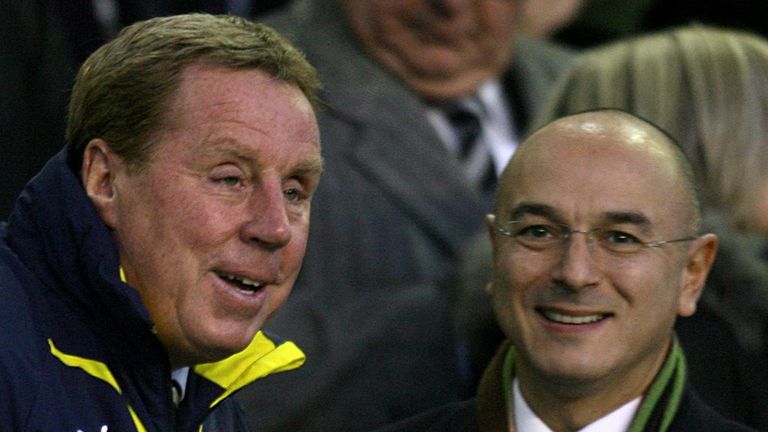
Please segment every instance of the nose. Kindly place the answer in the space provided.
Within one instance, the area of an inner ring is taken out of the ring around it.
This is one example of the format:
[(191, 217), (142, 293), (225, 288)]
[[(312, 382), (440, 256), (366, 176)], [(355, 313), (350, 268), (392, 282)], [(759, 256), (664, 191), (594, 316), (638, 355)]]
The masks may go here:
[(246, 208), (247, 216), (241, 228), (241, 239), (248, 243), (255, 243), (270, 249), (277, 249), (286, 245), (290, 242), (292, 234), (286, 206), (287, 205), (282, 188), (282, 182), (278, 179), (270, 181), (264, 181), (257, 187), (249, 198)]
[[(577, 290), (596, 285), (599, 281), (599, 269), (593, 255), (594, 251), (593, 239), (589, 233), (580, 231), (572, 231), (569, 239), (563, 245), (563, 251), (553, 276), (555, 280), (562, 285), (574, 290)], [(578, 236), (574, 234), (583, 234)]]

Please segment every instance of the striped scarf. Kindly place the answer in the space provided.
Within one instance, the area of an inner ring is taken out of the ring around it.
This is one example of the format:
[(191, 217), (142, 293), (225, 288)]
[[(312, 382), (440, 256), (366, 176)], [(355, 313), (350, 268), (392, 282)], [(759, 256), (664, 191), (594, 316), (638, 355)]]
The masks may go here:
[[(669, 354), (645, 396), (627, 432), (667, 432), (679, 408), (685, 387), (686, 375), (686, 361), (680, 345), (675, 337)], [(514, 375), (515, 351), (508, 342), (502, 348), (484, 375), (478, 390), (478, 416), (480, 431), (511, 431), (515, 429), (507, 424), (506, 408), (508, 404), (509, 391)], [(500, 373), (502, 380), (498, 379)]]

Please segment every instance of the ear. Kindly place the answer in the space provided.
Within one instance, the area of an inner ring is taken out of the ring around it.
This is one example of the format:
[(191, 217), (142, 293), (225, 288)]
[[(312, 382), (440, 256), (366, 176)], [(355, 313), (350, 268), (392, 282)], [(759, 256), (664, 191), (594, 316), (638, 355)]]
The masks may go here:
[(87, 145), (84, 151), (81, 173), (82, 181), (87, 195), (97, 209), (102, 219), (109, 228), (114, 229), (117, 224), (117, 218), (114, 181), (118, 166), (122, 164), (121, 158), (114, 153), (107, 142), (102, 139), (93, 139)]
[[(494, 262), (497, 252), (497, 237), (499, 234), (496, 228), (495, 222), (496, 218), (496, 214), (487, 214), (485, 218), (486, 227), (487, 227), (491, 243), (492, 249), (492, 253), (491, 258)], [(485, 291), (488, 295), (492, 296), (494, 291), (494, 285), (493, 278), (485, 285)], [(492, 265), (495, 267), (495, 264)]]
[(702, 292), (709, 271), (715, 258), (718, 242), (717, 237), (713, 234), (706, 234), (693, 241), (689, 247), (687, 264), (683, 274), (682, 283), (682, 290), (679, 298), (678, 309), (678, 315), (685, 317), (695, 314), (697, 302)]
[(493, 280), (491, 280), (485, 285), (484, 290), (484, 291), (487, 295), (492, 297), (494, 295), (495, 287)]
[(499, 234), (496, 228), (496, 223), (495, 225), (496, 218), (496, 214), (488, 213), (485, 218), (486, 227), (488, 230), (490, 238), (494, 253), (496, 252), (497, 235)]

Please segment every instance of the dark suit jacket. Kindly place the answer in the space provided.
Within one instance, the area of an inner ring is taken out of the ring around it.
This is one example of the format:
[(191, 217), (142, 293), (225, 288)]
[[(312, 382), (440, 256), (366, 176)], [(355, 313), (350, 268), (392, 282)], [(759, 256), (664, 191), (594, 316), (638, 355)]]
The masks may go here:
[[(490, 201), (468, 185), (455, 158), (448, 152), (426, 119), (424, 103), (361, 51), (347, 31), (334, 0), (295, 3), (292, 10), (265, 21), (293, 40), (319, 72), (324, 85), (319, 121), (326, 169), (313, 203), (310, 240), (300, 279), (286, 305), (267, 327), (297, 342), (308, 355), (307, 365), (277, 391), (262, 396), (256, 388), (241, 397), (255, 430), (365, 430), (457, 398), (453, 343), (445, 294), (434, 285), (453, 271), (458, 253), (471, 235), (481, 230)], [(570, 55), (550, 45), (520, 41), (505, 80), (518, 125), (542, 102), (549, 88)], [(284, 411), (264, 413), (258, 410), (262, 402), (279, 398)]]
[[(490, 432), (494, 431), (503, 432), (509, 432), (507, 428), (489, 429), (482, 429), (478, 424), (477, 402), (474, 398), (466, 401), (455, 403), (438, 408), (382, 429), (377, 432)], [(719, 415), (708, 406), (691, 390), (687, 389), (682, 401), (678, 415), (668, 432), (746, 432), (754, 430), (726, 419)]]
[[(515, 427), (509, 427), (505, 397), (506, 390), (502, 384), (503, 360), (511, 344), (507, 343), (501, 347), (488, 366), (479, 385), (476, 398), (439, 407), (384, 428), (377, 432), (511, 432)], [(724, 418), (703, 402), (687, 384), (687, 378), (680, 403), (666, 432), (746, 432), (754, 430)], [(650, 415), (651, 419), (644, 427), (644, 432), (658, 431), (655, 409)], [(666, 401), (662, 397), (661, 404)]]
[[(717, 233), (719, 240), (717, 255), (695, 315), (687, 318), (677, 318), (675, 331), (686, 354), (690, 385), (702, 400), (721, 415), (762, 431), (768, 431), (768, 309), (768, 266), (761, 254), (765, 247), (765, 240), (737, 233), (727, 226), (721, 216), (708, 213), (705, 218), (705, 231)], [(457, 328), (461, 329), (459, 337), (467, 348), (472, 364), (472, 375), (478, 378), (505, 337), (496, 321), (491, 301), (483, 289), (492, 272), (492, 251), (487, 235), (482, 235), (467, 247), (457, 276), (451, 288), (457, 292)], [(473, 395), (478, 379), (471, 379), (466, 387)]]

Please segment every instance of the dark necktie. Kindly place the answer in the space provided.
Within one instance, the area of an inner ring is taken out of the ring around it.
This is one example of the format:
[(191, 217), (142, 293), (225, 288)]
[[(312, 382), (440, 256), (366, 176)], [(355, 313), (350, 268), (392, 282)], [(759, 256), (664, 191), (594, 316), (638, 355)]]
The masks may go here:
[(463, 163), (469, 157), (482, 132), (482, 128), (479, 117), (475, 112), (461, 104), (454, 104), (446, 108), (445, 112), (447, 117), (453, 128), (457, 138), (458, 148), (458, 157)]
[(480, 140), (482, 133), (482, 125), (478, 111), (481, 107), (474, 108), (462, 103), (455, 103), (445, 106), (444, 112), (456, 135), (458, 147), (457, 154), (459, 161), (464, 167), (467, 178), (483, 192), (492, 192), (495, 187), (496, 177), (492, 159), (489, 151)]

